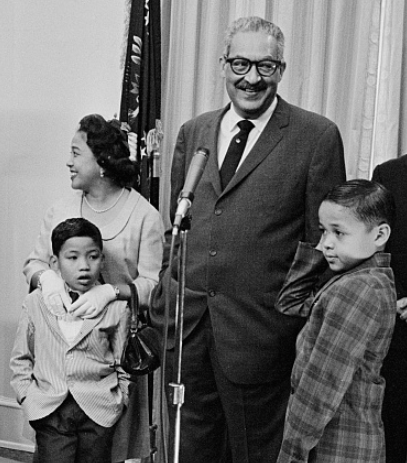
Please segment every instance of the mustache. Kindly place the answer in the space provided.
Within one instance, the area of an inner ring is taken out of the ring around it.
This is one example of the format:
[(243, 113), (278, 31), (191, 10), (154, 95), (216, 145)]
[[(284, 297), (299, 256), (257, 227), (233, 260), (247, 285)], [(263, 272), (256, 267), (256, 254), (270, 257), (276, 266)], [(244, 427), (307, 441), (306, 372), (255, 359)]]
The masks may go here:
[(236, 88), (242, 90), (261, 91), (266, 89), (267, 87), (267, 85), (263, 82), (260, 81), (260, 82), (254, 85), (250, 85), (252, 84), (245, 82), (237, 83)]

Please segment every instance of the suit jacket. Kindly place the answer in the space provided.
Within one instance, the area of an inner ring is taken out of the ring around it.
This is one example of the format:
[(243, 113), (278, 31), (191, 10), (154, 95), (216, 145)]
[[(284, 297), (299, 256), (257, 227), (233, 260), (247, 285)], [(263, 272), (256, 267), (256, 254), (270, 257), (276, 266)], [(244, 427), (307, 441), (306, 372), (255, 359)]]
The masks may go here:
[[(191, 209), (192, 227), (188, 234), (187, 244), (184, 337), (188, 336), (208, 308), (210, 314), (219, 362), (228, 378), (237, 383), (258, 383), (289, 374), (295, 354), (295, 339), (303, 322), (286, 317), (275, 311), (274, 304), (293, 257), (299, 239), (319, 240), (317, 211), (322, 198), (331, 187), (345, 179), (342, 139), (336, 125), (324, 117), (292, 106), (280, 98), (275, 111), (254, 147), (223, 192), (221, 188), (217, 158), (217, 142), (220, 123), (228, 107), (204, 114), (184, 124), (180, 129), (174, 153), (171, 177), (171, 209), (173, 214), (194, 152), (200, 147), (206, 147), (210, 153), (206, 168), (195, 192), (195, 198)], [(153, 324), (161, 329), (164, 323), (164, 301), (165, 289), (170, 276), (165, 259), (160, 283), (153, 292), (151, 314)], [(173, 324), (176, 288), (176, 263), (173, 271), (170, 322), (169, 349), (173, 346)]]
[[(376, 167), (373, 173), (373, 180), (383, 184), (393, 195), (396, 207), (396, 217), (386, 249), (392, 255), (391, 266), (394, 271), (398, 299), (407, 296), (407, 155), (386, 162)], [(395, 315), (396, 319), (396, 324), (390, 350), (407, 357), (407, 323)]]
[(396, 296), (393, 273), (390, 267), (390, 256), (385, 253), (377, 253), (356, 267), (344, 273), (335, 275), (315, 295), (314, 284), (326, 262), (322, 253), (305, 243), (300, 243), (295, 259), (279, 297), (277, 308), (284, 313), (306, 316), (310, 313), (308, 321), (297, 340), (297, 356), (291, 376), (292, 388), (287, 411), (283, 440), (278, 463), (305, 462), (338, 463), (385, 462), (385, 449), (381, 411), (386, 381), (380, 376), (381, 365), (388, 349), (394, 326), (394, 314), (396, 310)]
[(71, 345), (66, 340), (59, 327), (57, 319), (46, 307), (40, 290), (36, 290), (27, 296), (24, 302), (10, 364), (13, 373), (11, 382), (28, 420), (37, 420), (49, 415), (63, 403), (69, 391), (83, 411), (94, 421), (102, 426), (110, 427), (118, 420), (128, 400), (128, 389), (129, 381), (127, 376), (120, 366), (122, 352), (128, 335), (130, 312), (125, 301), (114, 301), (97, 317), (84, 320), (83, 326)]

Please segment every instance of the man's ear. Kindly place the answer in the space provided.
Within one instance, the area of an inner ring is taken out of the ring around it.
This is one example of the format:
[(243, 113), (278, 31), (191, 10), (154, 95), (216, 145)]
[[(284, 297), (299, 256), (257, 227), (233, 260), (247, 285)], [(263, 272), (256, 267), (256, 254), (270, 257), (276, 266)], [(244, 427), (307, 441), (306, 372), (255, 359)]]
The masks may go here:
[(225, 59), (224, 55), (220, 56), (219, 59), (220, 73), (221, 77), (225, 78), (225, 65), (227, 64)]
[(376, 246), (385, 248), (384, 247), (386, 244), (389, 238), (391, 233), (391, 229), (388, 223), (381, 223), (377, 228), (377, 232), (375, 240)]
[(279, 69), (280, 75), (280, 82), (282, 78), (285, 71), (287, 64), (286, 66), (286, 62), (284, 62), (280, 65)]
[(53, 255), (50, 258), (50, 268), (56, 272), (60, 271), (59, 270), (59, 261), (57, 256)]

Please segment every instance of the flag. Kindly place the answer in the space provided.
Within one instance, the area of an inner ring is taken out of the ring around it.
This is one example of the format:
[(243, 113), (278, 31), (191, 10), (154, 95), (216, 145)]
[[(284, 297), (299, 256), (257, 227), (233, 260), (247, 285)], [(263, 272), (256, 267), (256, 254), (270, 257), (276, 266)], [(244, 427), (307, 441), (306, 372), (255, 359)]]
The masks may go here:
[(147, 199), (156, 198), (157, 194), (151, 191), (151, 164), (147, 150), (147, 140), (149, 131), (155, 129), (160, 119), (161, 93), (161, 41), (160, 0), (130, 0), (128, 27), (128, 35), (125, 61), (120, 111), (120, 119), (122, 123), (126, 123), (130, 131), (136, 134), (136, 149), (135, 156), (140, 166), (140, 179), (136, 179), (134, 186)]

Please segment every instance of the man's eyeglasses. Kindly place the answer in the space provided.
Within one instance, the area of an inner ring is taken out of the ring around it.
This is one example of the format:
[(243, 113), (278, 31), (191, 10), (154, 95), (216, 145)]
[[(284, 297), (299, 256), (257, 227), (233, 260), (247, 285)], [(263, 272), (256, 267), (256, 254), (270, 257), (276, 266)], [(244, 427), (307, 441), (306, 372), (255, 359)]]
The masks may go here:
[(253, 65), (255, 65), (257, 70), (258, 74), (264, 77), (271, 77), (282, 64), (282, 62), (278, 60), (267, 59), (259, 61), (252, 61), (248, 59), (244, 58), (229, 58), (225, 55), (224, 57), (226, 62), (229, 63), (233, 72), (238, 75), (244, 75), (250, 72)]

